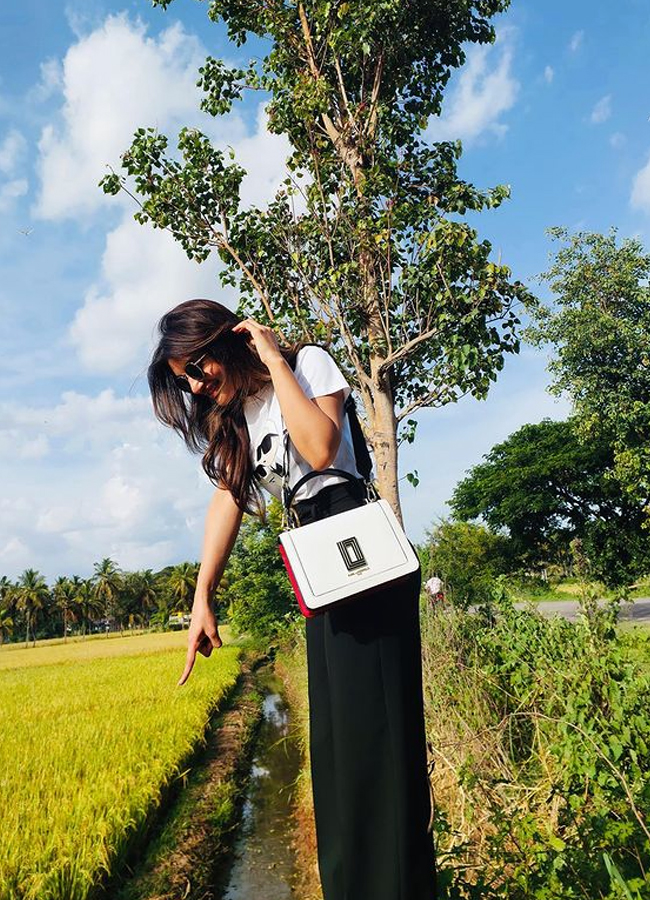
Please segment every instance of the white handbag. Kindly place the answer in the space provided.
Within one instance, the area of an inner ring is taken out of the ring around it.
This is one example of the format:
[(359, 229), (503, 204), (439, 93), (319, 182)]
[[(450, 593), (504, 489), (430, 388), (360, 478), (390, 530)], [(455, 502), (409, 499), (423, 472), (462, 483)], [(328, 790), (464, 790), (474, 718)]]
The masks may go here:
[(288, 487), (289, 435), (285, 428), (285, 454), (283, 486), (284, 529), (279, 536), (279, 548), (303, 616), (311, 617), (338, 605), (386, 588), (407, 578), (419, 568), (419, 560), (388, 502), (380, 498), (370, 480), (371, 460), (355, 413), (354, 402), (350, 394), (345, 404), (350, 423), (358, 469), (364, 479), (366, 490), (366, 502), (362, 505), (301, 526), (292, 507), (293, 500), (299, 488), (309, 479), (324, 474), (338, 475), (358, 484), (358, 479), (348, 472), (334, 468), (306, 473), (290, 491)]

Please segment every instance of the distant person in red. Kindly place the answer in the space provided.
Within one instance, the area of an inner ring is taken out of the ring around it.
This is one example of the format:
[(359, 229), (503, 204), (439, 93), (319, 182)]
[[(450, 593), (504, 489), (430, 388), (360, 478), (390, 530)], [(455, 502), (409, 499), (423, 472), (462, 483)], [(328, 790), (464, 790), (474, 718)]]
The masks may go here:
[(432, 604), (432, 606), (435, 602), (444, 600), (444, 593), (442, 589), (442, 582), (440, 578), (436, 576), (432, 576), (425, 584), (425, 588)]

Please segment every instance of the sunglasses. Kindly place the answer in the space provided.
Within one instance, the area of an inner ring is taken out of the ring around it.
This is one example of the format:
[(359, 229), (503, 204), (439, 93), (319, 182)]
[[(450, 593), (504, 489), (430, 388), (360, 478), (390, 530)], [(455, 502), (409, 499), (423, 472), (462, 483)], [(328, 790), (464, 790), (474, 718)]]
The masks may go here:
[(194, 362), (189, 362), (184, 366), (185, 375), (177, 375), (175, 378), (177, 386), (185, 392), (192, 393), (192, 389), (188, 381), (188, 377), (196, 381), (205, 381), (206, 375), (200, 365), (201, 361), (209, 354), (206, 352)]

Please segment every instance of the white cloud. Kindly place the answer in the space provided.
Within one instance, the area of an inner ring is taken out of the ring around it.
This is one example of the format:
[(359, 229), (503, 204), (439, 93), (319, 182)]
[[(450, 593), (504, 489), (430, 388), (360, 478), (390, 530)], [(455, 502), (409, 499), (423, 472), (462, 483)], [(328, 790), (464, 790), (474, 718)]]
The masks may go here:
[(12, 435), (19, 430), (32, 440), (34, 432), (46, 434), (50, 439), (70, 441), (66, 446), (69, 451), (78, 451), (81, 446), (92, 449), (103, 446), (114, 437), (114, 428), (131, 427), (149, 412), (150, 404), (147, 398), (140, 396), (118, 399), (112, 389), (105, 389), (94, 397), (74, 391), (64, 391), (58, 406), (32, 407), (7, 403), (0, 403), (0, 437), (8, 432)]
[[(110, 16), (100, 27), (78, 39), (65, 56), (60, 84), (64, 101), (59, 125), (45, 128), (40, 142), (42, 187), (38, 207), (39, 214), (48, 218), (93, 214), (116, 202), (101, 193), (97, 185), (108, 161), (117, 164), (136, 127), (154, 124), (172, 137), (183, 124), (199, 127), (222, 149), (233, 146), (237, 160), (249, 173), (242, 185), (242, 202), (263, 204), (272, 197), (284, 176), (289, 146), (285, 138), (269, 134), (264, 104), (259, 104), (254, 122), (249, 128), (238, 113), (216, 120), (199, 112), (200, 94), (194, 82), (206, 52), (198, 40), (175, 25), (156, 38), (149, 37), (143, 24), (121, 16)], [(135, 363), (140, 370), (150, 347), (155, 321), (170, 307), (193, 296), (227, 296), (216, 279), (217, 258), (200, 265), (189, 261), (181, 247), (168, 233), (133, 222), (134, 201), (124, 195), (118, 200), (124, 211), (121, 221), (108, 233), (99, 275), (89, 286), (70, 328), (69, 337), (85, 366), (104, 373), (119, 371)]]
[(8, 181), (0, 185), (0, 213), (8, 210), (18, 198), (25, 195), (28, 190), (28, 183), (26, 179), (20, 178)]
[[(92, 396), (69, 391), (52, 407), (5, 403), (0, 406), (0, 480), (4, 488), (0, 500), (0, 573), (15, 577), (28, 565), (43, 571), (50, 581), (59, 574), (89, 575), (96, 560), (109, 555), (126, 568), (154, 568), (199, 556), (205, 510), (212, 488), (178, 437), (155, 421), (148, 397), (118, 397), (110, 390)], [(16, 450), (36, 440), (48, 440), (54, 459), (49, 465)]]
[(7, 177), (0, 181), (0, 212), (4, 212), (11, 208), (16, 200), (27, 193), (29, 185), (27, 179), (23, 177), (17, 177), (17, 171), (25, 155), (27, 143), (23, 135), (16, 129), (11, 129), (0, 143), (0, 173)]
[(27, 143), (23, 135), (16, 129), (11, 129), (0, 145), (0, 172), (6, 175), (12, 175), (15, 171), (19, 162), (26, 152)]
[[(41, 190), (36, 210), (42, 218), (56, 219), (93, 213), (108, 202), (96, 184), (107, 171), (106, 164), (118, 165), (120, 153), (129, 145), (136, 127), (150, 125), (164, 130), (177, 128), (195, 119), (200, 95), (196, 85), (197, 71), (205, 56), (205, 51), (197, 38), (186, 33), (180, 24), (173, 25), (156, 39), (147, 36), (145, 26), (140, 22), (133, 23), (123, 14), (108, 17), (103, 25), (71, 46), (64, 59), (60, 85), (63, 95), (63, 105), (59, 121), (44, 128), (39, 142)], [(57, 83), (54, 74), (49, 70), (50, 85)]]
[(650, 157), (646, 164), (637, 174), (634, 180), (631, 197), (631, 204), (633, 208), (646, 212), (650, 212)]
[(594, 107), (591, 114), (590, 120), (592, 124), (602, 124), (610, 118), (612, 114), (612, 100), (611, 95), (606, 95), (599, 100)]
[(3, 572), (12, 571), (15, 573), (14, 577), (17, 577), (20, 572), (26, 568), (31, 566), (31, 562), (34, 558), (31, 550), (20, 538), (10, 537), (3, 542), (0, 538), (0, 566), (2, 566)]
[(260, 103), (257, 108), (254, 130), (232, 143), (237, 162), (246, 170), (247, 175), (242, 184), (241, 195), (243, 207), (251, 204), (263, 205), (274, 196), (286, 174), (285, 162), (290, 152), (289, 142), (283, 136), (273, 135), (267, 129), (268, 120), (265, 103)]
[(555, 73), (553, 68), (549, 65), (547, 65), (544, 71), (544, 75), (545, 81), (549, 84), (553, 82)]
[(137, 371), (145, 364), (157, 319), (167, 310), (183, 300), (199, 296), (212, 296), (219, 291), (214, 262), (207, 261), (201, 265), (189, 260), (180, 245), (166, 232), (140, 225), (128, 214), (108, 236), (102, 262), (101, 280), (90, 286), (70, 328), (70, 338), (83, 364), (89, 369), (101, 372), (115, 372), (137, 363)]
[(58, 91), (62, 89), (63, 83), (63, 67), (58, 59), (53, 58), (40, 63), (40, 79), (36, 86), (29, 92), (28, 99), (35, 102), (42, 102), (48, 99)]
[(48, 440), (46, 436), (42, 434), (38, 434), (32, 439), (25, 441), (20, 452), (21, 457), (25, 459), (39, 459), (44, 457), (48, 454), (50, 449)]
[(456, 84), (452, 87), (441, 117), (432, 119), (425, 133), (427, 139), (433, 141), (461, 139), (471, 141), (488, 131), (502, 137), (508, 127), (499, 121), (500, 116), (513, 107), (520, 86), (511, 73), (513, 50), (508, 35), (501, 37), (494, 47), (476, 46), (469, 50), (466, 63), (461, 71)]
[(624, 134), (620, 132), (616, 132), (610, 136), (610, 145), (615, 149), (621, 149), (626, 143), (626, 138)]
[[(195, 297), (217, 295), (221, 302), (234, 307), (236, 300), (234, 291), (222, 288), (216, 274), (222, 265), (215, 256), (201, 264), (189, 260), (180, 245), (169, 233), (136, 223), (129, 212), (108, 236), (102, 262), (101, 279), (90, 286), (70, 328), (70, 337), (84, 365), (91, 369), (107, 373), (119, 371), (141, 359), (143, 364), (151, 348), (155, 322), (166, 311), (181, 301)], [(265, 109), (260, 103), (254, 131), (234, 144), (236, 159), (248, 172), (241, 189), (242, 203), (263, 205), (274, 195), (284, 176), (288, 145), (286, 141), (268, 133)]]
[(585, 34), (583, 30), (578, 30), (572, 37), (570, 41), (569, 46), (570, 51), (574, 53), (578, 51), (582, 45), (584, 38), (584, 34)]

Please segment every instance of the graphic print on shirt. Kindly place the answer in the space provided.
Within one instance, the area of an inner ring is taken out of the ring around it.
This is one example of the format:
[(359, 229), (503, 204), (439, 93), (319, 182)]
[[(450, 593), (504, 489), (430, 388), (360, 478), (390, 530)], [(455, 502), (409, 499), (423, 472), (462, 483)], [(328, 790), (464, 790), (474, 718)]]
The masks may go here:
[(273, 431), (273, 423), (270, 419), (262, 432), (264, 436), (257, 444), (254, 451), (255, 473), (267, 487), (274, 486), (281, 488), (284, 472), (282, 462), (282, 440), (280, 435)]

